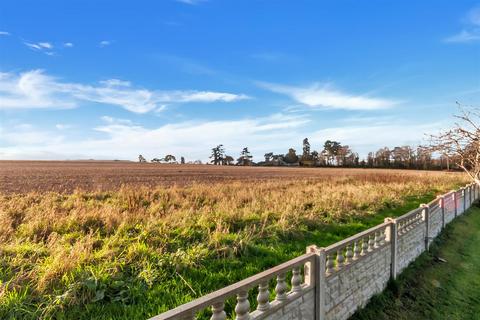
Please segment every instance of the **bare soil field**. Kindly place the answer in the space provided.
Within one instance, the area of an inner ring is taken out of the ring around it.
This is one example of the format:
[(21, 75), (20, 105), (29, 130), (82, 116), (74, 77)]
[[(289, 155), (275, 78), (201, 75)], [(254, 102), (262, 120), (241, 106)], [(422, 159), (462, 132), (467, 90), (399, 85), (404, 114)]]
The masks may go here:
[(390, 181), (393, 175), (405, 176), (426, 175), (438, 175), (438, 172), (373, 169), (317, 168), (254, 167), (217, 166), (209, 165), (178, 165), (141, 163), (121, 161), (0, 161), (0, 192), (4, 193), (45, 192), (52, 191), (64, 193), (70, 193), (76, 190), (89, 191), (99, 191), (116, 190), (123, 185), (152, 187), (161, 186), (183, 186), (196, 183), (213, 183), (239, 181), (254, 181), (312, 179), (349, 178), (383, 181)]

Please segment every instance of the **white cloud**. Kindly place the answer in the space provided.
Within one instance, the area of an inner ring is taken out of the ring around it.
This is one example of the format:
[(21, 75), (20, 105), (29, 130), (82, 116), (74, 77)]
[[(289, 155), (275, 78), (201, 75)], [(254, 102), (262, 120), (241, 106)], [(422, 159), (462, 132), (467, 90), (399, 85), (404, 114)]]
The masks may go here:
[(8, 32), (4, 31), (0, 31), (0, 36), (7, 36), (12, 35)]
[(25, 45), (31, 49), (35, 51), (41, 52), (46, 54), (47, 55), (53, 56), (54, 54), (54, 52), (50, 51), (53, 49), (53, 45), (51, 43), (47, 42), (40, 42), (36, 43), (24, 42)]
[(24, 42), (25, 45), (33, 49), (40, 50), (42, 50), (42, 47), (40, 45), (33, 43)]
[(191, 5), (195, 5), (199, 4), (203, 2), (205, 2), (208, 0), (175, 0), (178, 2), (185, 4)]
[(43, 48), (48, 49), (52, 49), (53, 47), (53, 45), (51, 43), (47, 42), (39, 42), (38, 45)]
[(462, 30), (461, 32), (455, 35), (445, 38), (444, 41), (448, 43), (464, 43), (473, 42), (479, 40), (480, 40), (480, 30), (466, 31), (468, 30)]
[(240, 94), (241, 95), (235, 94), (219, 92), (199, 91), (174, 91), (164, 95), (163, 101), (168, 102), (174, 101), (185, 102), (207, 102), (218, 101), (231, 102), (239, 100), (249, 99), (248, 95)]
[(113, 87), (117, 86), (118, 87), (122, 86), (125, 87), (129, 87), (131, 86), (131, 82), (117, 79), (110, 79), (106, 80), (98, 81), (102, 84), (108, 87)]
[(101, 47), (105, 47), (110, 45), (112, 43), (110, 42), (112, 41), (104, 40), (100, 42), (99, 45)]
[(0, 73), (0, 109), (18, 109), (41, 108), (71, 108), (77, 105), (76, 101), (70, 98), (59, 90), (59, 85), (55, 78), (44, 74), (41, 70), (33, 70), (21, 74), (7, 73)]
[(66, 47), (70, 48), (74, 46), (74, 44), (70, 42), (67, 42), (62, 45), (65, 47)]
[(480, 7), (475, 7), (468, 12), (463, 20), (463, 21), (466, 26), (466, 28), (454, 35), (448, 37), (444, 39), (444, 42), (449, 43), (468, 43), (475, 42), (480, 40)]
[(165, 109), (165, 104), (197, 102), (201, 103), (222, 102), (232, 102), (249, 98), (246, 95), (211, 91), (180, 90), (172, 91), (151, 90), (140, 88), (134, 88), (130, 82), (114, 79), (102, 81), (97, 85), (91, 85), (76, 83), (61, 82), (57, 78), (47, 75), (43, 70), (32, 70), (21, 74), (7, 73), (0, 73), (0, 109), (57, 108), (71, 108), (85, 102), (92, 102), (117, 106), (136, 113), (157, 112)]
[[(5, 127), (0, 126), (0, 145), (5, 144), (15, 146), (14, 149), (18, 146), (21, 148), (35, 148), (40, 145), (53, 144), (58, 144), (63, 142), (64, 137), (57, 134), (36, 128), (30, 124), (21, 124), (13, 126), (10, 130)], [(2, 152), (0, 151), (0, 158), (2, 158), (1, 156)], [(3, 148), (0, 146), (0, 150)]]
[[(27, 158), (44, 159), (88, 158), (107, 159), (121, 158), (126, 159), (135, 159), (139, 152), (149, 159), (171, 153), (178, 156), (182, 155), (191, 160), (199, 159), (207, 160), (213, 146), (223, 143), (227, 150), (227, 154), (237, 157), (243, 147), (248, 146), (258, 159), (262, 159), (266, 151), (286, 152), (290, 146), (299, 145), (304, 136), (297, 131), (310, 121), (304, 116), (289, 116), (281, 114), (275, 114), (264, 118), (215, 121), (191, 121), (169, 124), (154, 128), (147, 128), (133, 123), (124, 119), (117, 119), (106, 116), (102, 118), (106, 125), (95, 127), (95, 131), (103, 133), (106, 137), (93, 139), (89, 138), (79, 141), (75, 141), (68, 139), (49, 141), (46, 136), (41, 143), (33, 144), (13, 144), (0, 148), (0, 159), (23, 159)], [(0, 134), (0, 146), (5, 138)], [(32, 135), (36, 132), (32, 128)]]
[(365, 110), (371, 110), (388, 108), (401, 102), (389, 99), (371, 97), (364, 95), (355, 95), (346, 93), (334, 88), (330, 84), (321, 85), (317, 83), (307, 87), (299, 87), (275, 84), (271, 83), (259, 82), (258, 85), (271, 91), (287, 95), (296, 101), (310, 107), (321, 107), (329, 109)]
[(372, 118), (370, 123), (333, 127), (319, 130), (310, 135), (310, 141), (312, 145), (317, 144), (321, 144), (328, 139), (338, 141), (351, 147), (363, 157), (365, 157), (369, 151), (375, 151), (379, 148), (385, 146), (391, 147), (405, 145), (415, 146), (425, 142), (426, 135), (438, 133), (443, 128), (448, 127), (448, 124), (443, 122), (437, 122), (425, 124), (405, 123), (394, 122), (376, 121)]
[(55, 125), (56, 130), (57, 129), (60, 130), (64, 130), (72, 128), (74, 126), (67, 124), (59, 124), (61, 123)]
[(107, 123), (110, 124), (119, 124), (128, 125), (132, 124), (132, 121), (128, 119), (121, 119), (108, 116), (102, 116), (101, 119), (102, 120)]
[[(189, 160), (207, 160), (212, 147), (221, 143), (226, 147), (226, 153), (236, 158), (243, 147), (248, 146), (257, 161), (261, 160), (265, 152), (284, 153), (292, 146), (300, 153), (302, 139), (308, 136), (313, 150), (321, 150), (326, 139), (335, 140), (348, 145), (362, 157), (366, 156), (369, 151), (375, 151), (384, 146), (416, 145), (424, 142), (425, 134), (434, 133), (449, 126), (449, 123), (437, 122), (432, 123), (388, 122), (383, 119), (365, 119), (364, 123), (354, 123), (343, 126), (327, 128), (307, 133), (304, 128), (311, 122), (305, 115), (297, 116), (275, 114), (263, 118), (213, 121), (190, 121), (167, 124), (154, 128), (149, 128), (133, 123), (129, 120), (105, 116), (101, 119), (106, 123), (93, 129), (105, 136), (100, 138), (86, 138), (80, 141), (62, 137), (57, 137), (58, 133), (43, 132), (29, 126), (14, 130), (5, 130), (6, 135), (0, 130), (0, 159), (64, 159), (68, 158), (125, 159), (135, 159), (140, 152), (149, 159), (170, 153), (179, 156), (184, 156)], [(20, 132), (20, 135), (12, 134), (13, 131)]]

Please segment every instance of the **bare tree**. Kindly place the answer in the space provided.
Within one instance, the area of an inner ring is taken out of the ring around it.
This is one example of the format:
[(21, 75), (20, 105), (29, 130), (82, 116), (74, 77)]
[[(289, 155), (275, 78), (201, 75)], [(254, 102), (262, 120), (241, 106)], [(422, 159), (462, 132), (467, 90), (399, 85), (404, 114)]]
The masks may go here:
[(480, 108), (476, 107), (465, 107), (457, 103), (460, 110), (460, 114), (454, 117), (458, 119), (453, 128), (437, 135), (432, 135), (429, 148), (432, 152), (437, 152), (447, 157), (456, 165), (465, 171), (474, 182), (480, 185)]
[(143, 163), (147, 162), (145, 158), (144, 159), (143, 155), (139, 155), (138, 158), (139, 162), (142, 163)]

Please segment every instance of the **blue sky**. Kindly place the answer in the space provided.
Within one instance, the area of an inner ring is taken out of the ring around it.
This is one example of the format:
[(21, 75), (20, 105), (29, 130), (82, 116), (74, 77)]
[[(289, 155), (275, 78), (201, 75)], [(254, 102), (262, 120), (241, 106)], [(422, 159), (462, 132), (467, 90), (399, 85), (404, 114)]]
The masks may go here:
[(0, 4), (0, 159), (135, 159), (140, 152), (149, 159), (170, 153), (191, 160), (207, 160), (212, 146), (223, 143), (228, 153), (236, 157), (244, 146), (248, 146), (258, 161), (265, 152), (285, 153), (290, 146), (300, 150), (302, 138), (309, 137), (313, 149), (320, 150), (325, 140), (334, 139), (349, 145), (363, 156), (381, 147), (421, 143), (425, 135), (450, 126), (457, 101), (469, 105), (480, 105), (480, 3), (475, 1), (240, 1), (201, 0), (121, 1), (41, 1), (3, 0)]

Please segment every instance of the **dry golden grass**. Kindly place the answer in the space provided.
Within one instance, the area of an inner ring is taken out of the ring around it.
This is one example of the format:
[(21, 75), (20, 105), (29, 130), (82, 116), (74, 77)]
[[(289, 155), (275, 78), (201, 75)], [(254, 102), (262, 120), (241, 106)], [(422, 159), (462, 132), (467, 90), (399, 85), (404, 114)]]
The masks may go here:
[[(136, 310), (136, 314), (145, 316), (176, 305), (188, 294), (195, 296), (246, 274), (230, 275), (215, 283), (206, 284), (199, 279), (198, 270), (205, 270), (205, 275), (212, 273), (221, 259), (223, 267), (235, 261), (235, 268), (256, 255), (249, 248), (269, 248), (274, 251), (281, 247), (279, 240), (290, 234), (302, 235), (305, 230), (314, 229), (322, 225), (355, 223), (355, 219), (373, 215), (379, 210), (402, 205), (408, 197), (446, 191), (466, 182), (463, 175), (455, 173), (373, 170), (344, 170), (338, 175), (326, 169), (323, 179), (317, 172), (311, 177), (296, 178), (245, 180), (217, 183), (189, 183), (184, 185), (152, 188), (127, 186), (111, 191), (61, 193), (49, 192), (4, 193), (0, 195), (0, 318), (6, 318), (13, 314), (20, 318), (51, 317), (67, 311), (67, 318), (93, 316), (84, 309), (89, 306), (91, 312), (103, 304), (109, 305), (105, 314), (113, 317), (129, 315), (126, 310)], [(183, 281), (175, 275), (183, 272)], [(191, 281), (190, 285), (183, 285), (184, 281)]]

